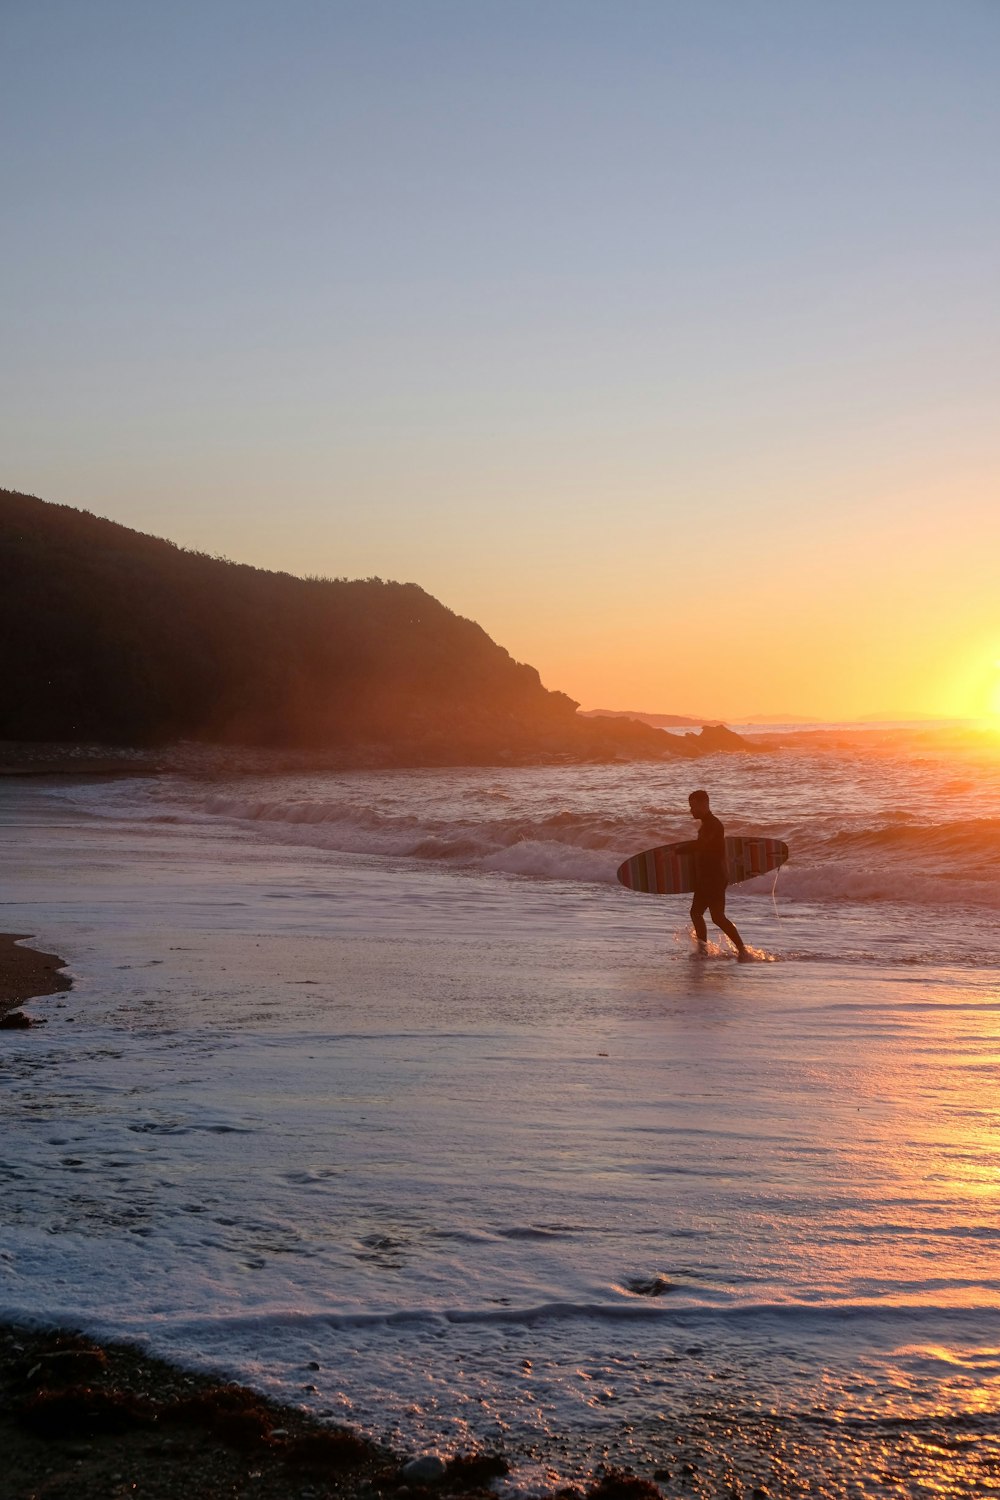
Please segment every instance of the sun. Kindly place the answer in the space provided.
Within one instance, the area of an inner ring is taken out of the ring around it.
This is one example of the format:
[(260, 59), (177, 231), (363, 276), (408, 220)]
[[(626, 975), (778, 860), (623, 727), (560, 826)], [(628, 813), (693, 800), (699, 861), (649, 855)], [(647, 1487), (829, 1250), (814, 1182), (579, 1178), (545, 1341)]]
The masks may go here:
[(946, 691), (940, 695), (938, 712), (944, 717), (978, 723), (981, 728), (1000, 734), (1000, 639), (994, 634), (993, 639), (981, 640), (975, 644), (970, 642), (960, 659), (960, 665), (950, 673)]

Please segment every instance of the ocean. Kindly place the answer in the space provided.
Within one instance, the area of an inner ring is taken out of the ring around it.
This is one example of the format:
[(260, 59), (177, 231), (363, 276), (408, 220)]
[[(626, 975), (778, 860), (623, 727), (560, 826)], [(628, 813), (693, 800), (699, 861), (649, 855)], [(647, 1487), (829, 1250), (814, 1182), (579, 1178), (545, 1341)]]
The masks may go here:
[[(1000, 1493), (1000, 1106), (1000, 753), (936, 744), (930, 736), (857, 736), (849, 746), (816, 743), (692, 762), (237, 776), (225, 770), (102, 780), (9, 779), (0, 790), (5, 875), (1, 926), (69, 959), (73, 991), (32, 1003), (45, 1028), (5, 1034), (0, 1052), (0, 1316), (127, 1338), (194, 1368), (215, 1369), (414, 1452), (500, 1448), (512, 1462), (509, 1490), (543, 1490), (609, 1464), (676, 1476), (679, 1453), (692, 1473), (747, 1474), (783, 1494), (806, 1472), (816, 1494)], [(646, 898), (617, 886), (614, 869), (629, 852), (694, 833), (685, 799), (704, 785), (728, 832), (777, 835), (791, 846), (787, 868), (729, 891), (729, 911), (759, 961), (739, 966), (722, 943), (694, 952), (683, 898)]]

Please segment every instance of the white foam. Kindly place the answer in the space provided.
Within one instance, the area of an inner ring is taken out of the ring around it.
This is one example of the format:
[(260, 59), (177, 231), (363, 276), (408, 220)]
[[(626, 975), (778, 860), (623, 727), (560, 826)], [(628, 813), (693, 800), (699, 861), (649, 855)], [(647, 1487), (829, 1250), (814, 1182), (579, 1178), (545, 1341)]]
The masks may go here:
[[(181, 778), (76, 788), (65, 794), (102, 816), (237, 828), (279, 846), (323, 850), (533, 879), (614, 884), (617, 865), (635, 850), (693, 834), (685, 804), (690, 768), (620, 766), (569, 770), (443, 771), (237, 778), (210, 785)], [(733, 833), (767, 833), (787, 840), (792, 858), (776, 887), (783, 902), (912, 904), (922, 908), (964, 905), (996, 910), (1000, 897), (992, 872), (1000, 852), (1000, 791), (988, 777), (957, 783), (944, 763), (929, 780), (926, 758), (880, 762), (828, 754), (824, 757), (713, 757), (711, 780), (724, 783), (717, 799)], [(742, 883), (739, 898), (772, 898), (773, 876)]]

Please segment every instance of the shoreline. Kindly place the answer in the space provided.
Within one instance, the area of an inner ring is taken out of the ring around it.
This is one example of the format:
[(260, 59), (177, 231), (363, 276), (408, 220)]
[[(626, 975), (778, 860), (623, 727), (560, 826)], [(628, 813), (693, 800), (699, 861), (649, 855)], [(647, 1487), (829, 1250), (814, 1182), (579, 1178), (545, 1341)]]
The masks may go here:
[[(228, 1496), (268, 1500), (723, 1500), (836, 1500), (848, 1494), (894, 1497), (907, 1484), (926, 1493), (992, 1492), (1000, 1456), (993, 1418), (928, 1412), (916, 1420), (891, 1416), (847, 1423), (829, 1413), (785, 1413), (740, 1399), (712, 1410), (699, 1403), (658, 1431), (640, 1469), (617, 1465), (610, 1453), (589, 1474), (562, 1479), (541, 1454), (512, 1461), (491, 1448), (402, 1455), (357, 1432), (216, 1374), (191, 1371), (124, 1342), (90, 1338), (76, 1331), (0, 1321), (0, 1435), (5, 1500), (218, 1500)], [(302, 1368), (303, 1389), (308, 1391), (313, 1364)]]
[(29, 1000), (66, 991), (72, 988), (72, 979), (60, 972), (68, 962), (59, 956), (21, 945), (33, 935), (0, 933), (0, 1029), (18, 1029), (42, 1023), (31, 1021), (19, 1008)]
[[(380, 1496), (484, 1497), (493, 1494), (492, 1483), (509, 1472), (507, 1460), (493, 1452), (402, 1456), (350, 1429), (270, 1398), (225, 1377), (190, 1371), (126, 1343), (93, 1339), (74, 1329), (27, 1325), (0, 1320), (0, 1446), (4, 1455), (4, 1494), (14, 1500), (103, 1500), (137, 1494), (149, 1500), (209, 1500), (248, 1493), (261, 1500), (380, 1500)], [(20, 1011), (26, 1001), (71, 990), (72, 980), (61, 972), (67, 960), (24, 944), (31, 934), (0, 933), (0, 1029), (22, 1029), (46, 1024)], [(607, 1470), (583, 1484), (548, 1490), (563, 1500), (656, 1500), (663, 1492), (631, 1471)], [(303, 1369), (303, 1389), (310, 1389), (311, 1366)]]
[[(0, 1323), (0, 1443), (4, 1456), (4, 1494), (12, 1500), (105, 1500), (133, 1494), (148, 1500), (208, 1500), (247, 1493), (259, 1500), (373, 1500), (380, 1495), (427, 1491), (406, 1460), (371, 1441), (219, 1377), (186, 1371), (127, 1344), (92, 1340), (74, 1332)], [(486, 1495), (490, 1480), (507, 1471), (503, 1460), (491, 1454), (474, 1454), (435, 1464), (434, 1492), (451, 1497)]]
[[(113, 1496), (139, 1494), (152, 1500), (207, 1500), (248, 1490), (259, 1500), (315, 1500), (331, 1494), (342, 1500), (365, 1500), (422, 1486), (406, 1472), (408, 1461), (373, 1442), (220, 1377), (190, 1372), (126, 1344), (93, 1340), (73, 1330), (29, 1327), (0, 1320), (0, 1443), (4, 1456), (5, 1493), (13, 1500), (107, 1500)], [(26, 1001), (70, 990), (73, 981), (62, 973), (66, 959), (23, 944), (31, 934), (0, 933), (0, 1029), (22, 1029), (43, 1024), (19, 1010)], [(486, 1495), (489, 1480), (507, 1471), (505, 1462), (492, 1454), (452, 1457), (434, 1483), (435, 1494)]]
[[(0, 1442), (4, 1458), (5, 1493), (20, 1500), (43, 1494), (50, 1500), (105, 1500), (112, 1496), (137, 1493), (155, 1500), (241, 1493), (246, 1485), (259, 1500), (293, 1500), (297, 1496), (372, 1497), (404, 1488), (406, 1461), (347, 1429), (333, 1426), (222, 1378), (188, 1372), (126, 1344), (95, 1341), (73, 1331), (32, 1328), (0, 1321)], [(73, 981), (60, 972), (67, 962), (57, 955), (21, 945), (31, 934), (0, 933), (0, 1027), (17, 1030), (44, 1023), (26, 1017), (19, 1007), (29, 1000), (70, 990)], [(434, 1488), (440, 1493), (478, 1495), (507, 1466), (489, 1454), (451, 1460)]]

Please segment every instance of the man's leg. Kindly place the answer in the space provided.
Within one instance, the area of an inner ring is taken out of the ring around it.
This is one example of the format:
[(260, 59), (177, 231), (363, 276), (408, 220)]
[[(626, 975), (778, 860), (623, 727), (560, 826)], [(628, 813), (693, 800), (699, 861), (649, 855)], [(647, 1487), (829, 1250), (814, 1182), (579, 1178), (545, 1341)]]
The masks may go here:
[(709, 904), (708, 899), (702, 897), (700, 893), (694, 892), (690, 914), (696, 938), (699, 944), (704, 945), (707, 941), (707, 929), (704, 919), (704, 913)]
[(746, 952), (746, 946), (734, 924), (727, 917), (725, 913), (725, 900), (724, 896), (710, 906), (710, 914), (713, 922), (735, 945), (739, 954)]

